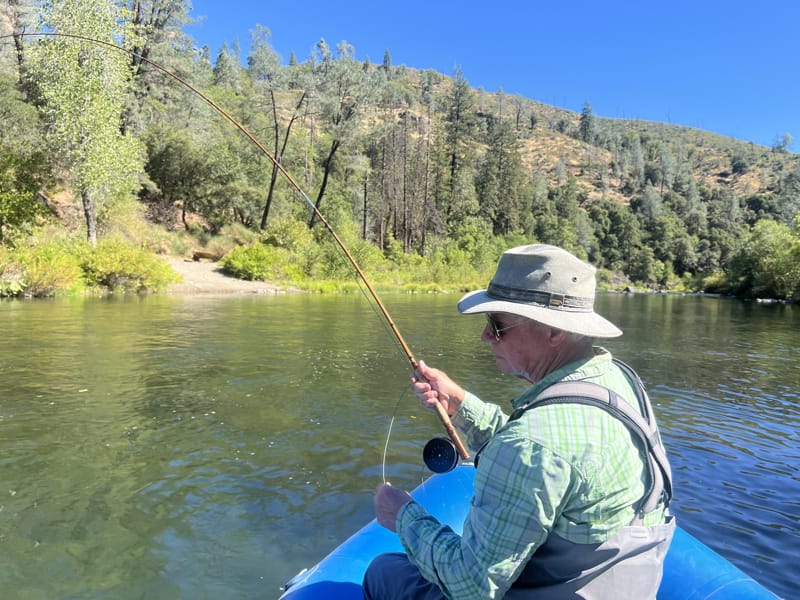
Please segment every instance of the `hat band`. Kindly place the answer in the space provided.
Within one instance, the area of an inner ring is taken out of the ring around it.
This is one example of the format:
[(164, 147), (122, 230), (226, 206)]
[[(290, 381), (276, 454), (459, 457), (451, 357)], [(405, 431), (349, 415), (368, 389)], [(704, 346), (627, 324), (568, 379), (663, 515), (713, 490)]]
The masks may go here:
[(531, 304), (545, 308), (575, 312), (593, 313), (593, 299), (528, 289), (514, 288), (490, 283), (487, 292), (488, 296), (496, 300), (504, 300), (513, 302)]

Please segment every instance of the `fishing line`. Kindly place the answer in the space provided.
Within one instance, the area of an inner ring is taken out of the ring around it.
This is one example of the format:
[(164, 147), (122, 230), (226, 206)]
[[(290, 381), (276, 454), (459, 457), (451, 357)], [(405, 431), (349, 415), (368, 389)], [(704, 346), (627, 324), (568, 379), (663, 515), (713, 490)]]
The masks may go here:
[(382, 463), (382, 480), (384, 484), (387, 483), (386, 474), (386, 461), (388, 449), (396, 414), (396, 412), (401, 400), (406, 394), (402, 394), (398, 399), (394, 407), (390, 420), (383, 452)]
[[(275, 157), (235, 118), (189, 82), (163, 66), (141, 55), (114, 43), (77, 34), (58, 32), (25, 32), (21, 33), (1, 35), (0, 39), (12, 38), (16, 36), (43, 37), (57, 37), (93, 43), (133, 56), (156, 69), (193, 92), (233, 125), (268, 158), (275, 167), (298, 193), (329, 232), (369, 292), (389, 328), (408, 359), (414, 371), (418, 369), (418, 363), (380, 298), (353, 256), (331, 225), (291, 175)], [(434, 406), (440, 421), (458, 454), (465, 459), (469, 457), (469, 453), (461, 441), (441, 403), (437, 402)]]
[[(388, 483), (386, 475), (386, 467), (389, 444), (397, 414), (397, 410), (401, 402), (408, 393), (408, 388), (406, 392), (399, 397), (393, 409), (390, 419), (383, 451), (381, 477), (384, 484)], [(420, 485), (422, 485), (424, 490), (426, 467), (433, 472), (444, 472), (429, 468), (432, 467), (424, 461), (422, 465), (420, 465)]]

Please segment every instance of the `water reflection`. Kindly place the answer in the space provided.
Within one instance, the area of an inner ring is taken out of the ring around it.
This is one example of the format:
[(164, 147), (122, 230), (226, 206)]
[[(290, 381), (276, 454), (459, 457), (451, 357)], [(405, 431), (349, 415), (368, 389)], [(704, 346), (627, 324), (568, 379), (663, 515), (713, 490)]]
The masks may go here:
[[(4, 334), (0, 355), (5, 390), (0, 405), (0, 534), (5, 560), (0, 566), (3, 598), (218, 598), (273, 597), (288, 577), (314, 562), (372, 517), (372, 490), (384, 475), (397, 485), (413, 487), (425, 476), (419, 459), (423, 443), (442, 431), (435, 415), (421, 409), (408, 391), (409, 366), (402, 352), (362, 297), (256, 297), (238, 298), (176, 297), (0, 303)], [(786, 549), (798, 547), (800, 436), (800, 345), (798, 307), (768, 306), (697, 297), (605, 295), (598, 308), (626, 332), (622, 338), (608, 342), (609, 349), (642, 373), (658, 410), (676, 478), (675, 508), (683, 526), (785, 597), (800, 584)], [(467, 387), (501, 403), (520, 393), (522, 383), (497, 374), (487, 346), (478, 341), (483, 320), (458, 316), (454, 296), (386, 297), (392, 316), (417, 357), (446, 370)], [(384, 468), (383, 457), (391, 415), (395, 417)]]

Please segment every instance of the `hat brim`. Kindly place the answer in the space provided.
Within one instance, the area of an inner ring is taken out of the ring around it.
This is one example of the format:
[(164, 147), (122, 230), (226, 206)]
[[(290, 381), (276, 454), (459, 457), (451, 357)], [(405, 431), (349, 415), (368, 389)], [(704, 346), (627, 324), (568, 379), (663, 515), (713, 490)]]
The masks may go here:
[(463, 314), (475, 314), (501, 312), (515, 314), (561, 330), (572, 332), (590, 337), (605, 338), (621, 337), (622, 331), (605, 318), (595, 313), (566, 311), (548, 308), (527, 304), (493, 299), (487, 294), (487, 290), (479, 290), (466, 294), (458, 303), (458, 311)]

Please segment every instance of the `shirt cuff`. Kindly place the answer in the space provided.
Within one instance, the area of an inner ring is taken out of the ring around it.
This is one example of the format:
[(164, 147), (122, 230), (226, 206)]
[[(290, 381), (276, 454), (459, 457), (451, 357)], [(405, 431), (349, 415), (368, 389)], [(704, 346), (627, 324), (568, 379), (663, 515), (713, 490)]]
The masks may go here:
[(461, 428), (465, 427), (468, 423), (472, 423), (477, 416), (479, 408), (483, 406), (483, 402), (476, 396), (470, 392), (465, 390), (465, 395), (459, 409), (453, 417), (452, 421), (457, 427)]
[(419, 504), (415, 501), (412, 500), (401, 507), (397, 514), (395, 526), (398, 534), (402, 537), (401, 532), (403, 528), (409, 526), (414, 521), (418, 519), (427, 516), (426, 510)]

